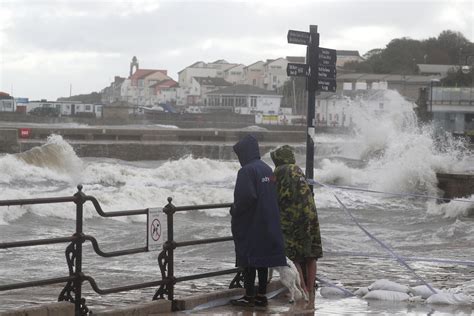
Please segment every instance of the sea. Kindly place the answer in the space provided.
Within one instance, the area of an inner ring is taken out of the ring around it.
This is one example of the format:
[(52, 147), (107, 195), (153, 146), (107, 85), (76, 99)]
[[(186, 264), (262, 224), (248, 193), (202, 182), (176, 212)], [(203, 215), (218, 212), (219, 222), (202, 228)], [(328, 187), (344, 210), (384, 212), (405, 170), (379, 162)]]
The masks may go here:
[[(418, 123), (413, 111), (414, 106), (392, 90), (383, 95), (384, 111), (373, 110), (381, 100), (348, 100), (346, 111), (356, 127), (351, 135), (319, 134), (315, 136), (315, 153), (314, 170), (315, 180), (326, 186), (315, 185), (314, 192), (321, 228), (324, 257), (318, 261), (318, 277), (352, 292), (379, 279), (386, 279), (410, 286), (422, 285), (421, 279), (437, 288), (474, 297), (474, 266), (465, 263), (474, 261), (474, 195), (443, 204), (429, 197), (441, 195), (437, 187), (436, 172), (474, 173), (474, 155), (465, 142)], [(232, 202), (235, 179), (240, 166), (237, 160), (221, 160), (184, 156), (177, 160), (128, 161), (106, 158), (78, 157), (69, 143), (59, 135), (51, 135), (45, 144), (20, 154), (0, 155), (0, 200), (68, 196), (77, 192), (77, 185), (82, 184), (84, 193), (96, 197), (105, 212), (166, 206), (168, 196), (176, 206), (223, 203)], [(5, 242), (71, 236), (75, 228), (75, 206), (71, 203), (43, 205), (0, 207), (0, 242)], [(58, 244), (0, 250), (0, 284), (4, 284), (67, 276), (68, 270), (64, 254), (65, 244)], [(96, 255), (89, 242), (84, 243), (83, 272), (94, 278), (101, 289), (161, 279), (155, 251), (113, 258), (103, 258)], [(318, 293), (315, 299), (316, 315), (472, 315), (473, 306), (440, 306), (421, 303), (393, 302), (379, 304), (359, 298), (327, 298)], [(90, 203), (86, 203), (84, 211), (84, 232), (97, 238), (103, 252), (146, 246), (146, 216), (132, 216), (114, 219), (100, 217)], [(234, 268), (234, 251), (232, 241), (213, 244), (178, 248), (175, 253), (175, 275), (180, 276)], [(179, 241), (230, 236), (230, 217), (228, 208), (182, 212), (175, 214), (175, 240)], [(82, 290), (90, 310), (97, 311), (150, 301), (157, 288), (150, 288), (100, 296), (85, 282)], [(0, 311), (56, 301), (62, 286), (46, 286), (0, 293)], [(185, 282), (176, 284), (175, 294), (178, 298), (227, 288), (234, 275), (229, 275)], [(387, 251), (360, 229), (338, 202), (335, 196), (344, 204), (361, 226), (403, 258), (423, 258), (427, 260), (406, 262), (420, 278), (393, 259)], [(305, 169), (305, 139), (294, 145), (298, 165)], [(261, 158), (273, 168), (269, 153), (264, 153)], [(411, 195), (394, 195), (389, 193), (406, 193)]]

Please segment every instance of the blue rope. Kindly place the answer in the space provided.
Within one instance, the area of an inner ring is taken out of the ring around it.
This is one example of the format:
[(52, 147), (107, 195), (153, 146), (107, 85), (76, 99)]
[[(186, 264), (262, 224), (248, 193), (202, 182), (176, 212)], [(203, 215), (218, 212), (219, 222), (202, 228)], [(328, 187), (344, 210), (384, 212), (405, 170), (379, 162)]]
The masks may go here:
[[(474, 267), (474, 261), (466, 260), (439, 259), (435, 258), (413, 257), (408, 257), (400, 256), (403, 260), (408, 261), (419, 261), (437, 263), (442, 263), (459, 265), (470, 266)], [(391, 258), (391, 256), (382, 255), (378, 254), (371, 253), (353, 252), (345, 252), (325, 251), (324, 253), (329, 255), (338, 256), (352, 256), (356, 257), (379, 258)]]
[(351, 218), (362, 231), (373, 240), (375, 241), (392, 255), (401, 265), (405, 267), (411, 272), (424, 284), (435, 294), (437, 293), (431, 286), (412, 269), (403, 259), (399, 256), (387, 245), (378, 239), (374, 236), (361, 225), (358, 221), (339, 198), (336, 194), (333, 194), (336, 199), (340, 205), (341, 205), (344, 210)]
[(404, 193), (400, 193), (386, 192), (359, 188), (347, 186), (337, 186), (325, 184), (319, 182), (313, 179), (307, 179), (308, 183), (311, 185), (317, 185), (330, 188), (335, 188), (344, 190), (348, 190), (364, 192), (382, 194), (396, 196), (406, 196), (422, 198), (430, 199), (434, 199), (444, 201), (452, 201), (468, 203), (474, 203), (474, 200), (464, 200), (458, 199), (442, 198), (434, 196), (424, 195), (420, 194)]
[(324, 284), (330, 287), (336, 288), (341, 291), (347, 296), (355, 296), (353, 293), (348, 290), (344, 288), (334, 284), (331, 282), (320, 277), (317, 277), (316, 279), (323, 284)]

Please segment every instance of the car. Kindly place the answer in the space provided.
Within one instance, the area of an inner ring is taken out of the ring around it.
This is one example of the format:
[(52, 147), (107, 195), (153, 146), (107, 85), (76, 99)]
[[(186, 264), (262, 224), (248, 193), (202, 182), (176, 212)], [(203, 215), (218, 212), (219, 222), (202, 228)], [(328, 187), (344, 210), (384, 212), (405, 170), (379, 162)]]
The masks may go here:
[(55, 108), (45, 107), (38, 107), (36, 108), (35, 108), (30, 111), (29, 112), (30, 115), (41, 116), (58, 117), (60, 114), (59, 110)]

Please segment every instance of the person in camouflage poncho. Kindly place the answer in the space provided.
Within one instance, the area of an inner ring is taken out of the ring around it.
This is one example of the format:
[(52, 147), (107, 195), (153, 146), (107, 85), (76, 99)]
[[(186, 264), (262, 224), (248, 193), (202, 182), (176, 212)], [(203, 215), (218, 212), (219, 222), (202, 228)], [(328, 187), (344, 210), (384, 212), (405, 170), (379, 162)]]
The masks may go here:
[[(277, 185), (278, 199), (280, 211), (280, 218), (285, 244), (285, 250), (286, 254), (295, 264), (300, 272), (301, 280), (305, 280), (305, 290), (313, 294), (316, 275), (316, 260), (323, 255), (317, 210), (315, 204), (312, 192), (301, 169), (297, 166), (292, 148), (287, 144), (271, 152), (271, 157), (275, 165), (274, 173), (276, 177)], [(306, 278), (303, 279), (302, 264), (306, 270)]]

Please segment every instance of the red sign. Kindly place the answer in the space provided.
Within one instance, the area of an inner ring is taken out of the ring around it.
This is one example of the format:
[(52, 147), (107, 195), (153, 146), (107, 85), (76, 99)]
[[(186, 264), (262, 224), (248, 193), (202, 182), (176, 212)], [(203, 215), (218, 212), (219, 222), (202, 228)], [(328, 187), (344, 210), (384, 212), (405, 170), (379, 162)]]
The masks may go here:
[(31, 128), (20, 128), (20, 138), (29, 138), (31, 133)]

